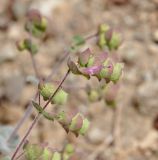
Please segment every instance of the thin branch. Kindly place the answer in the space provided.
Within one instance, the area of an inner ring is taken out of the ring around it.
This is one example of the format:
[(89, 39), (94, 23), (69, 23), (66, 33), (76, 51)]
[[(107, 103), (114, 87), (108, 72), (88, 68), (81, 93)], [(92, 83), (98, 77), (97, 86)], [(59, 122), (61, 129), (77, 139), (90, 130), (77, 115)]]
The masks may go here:
[(34, 71), (37, 78), (40, 79), (40, 77), (37, 66), (34, 56), (30, 53), (30, 56), (31, 58)]
[[(17, 156), (16, 155), (24, 143), (27, 138), (31, 132), (33, 128), (39, 119), (41, 114), (39, 113), (38, 113), (32, 122), (30, 126), (24, 136), (19, 144), (16, 149), (13, 155), (12, 156), (11, 160), (15, 160), (13, 159)], [(48, 106), (51, 101), (51, 100), (56, 94), (59, 90), (62, 85), (68, 76), (70, 72), (70, 68), (65, 75), (61, 82), (55, 91), (46, 103), (43, 108), (43, 110), (45, 110), (47, 106)]]

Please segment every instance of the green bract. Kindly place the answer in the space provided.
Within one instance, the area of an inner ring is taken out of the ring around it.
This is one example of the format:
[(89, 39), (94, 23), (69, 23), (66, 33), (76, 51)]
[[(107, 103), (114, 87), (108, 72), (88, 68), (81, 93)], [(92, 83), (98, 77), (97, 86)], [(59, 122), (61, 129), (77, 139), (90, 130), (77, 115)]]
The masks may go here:
[(120, 46), (122, 39), (121, 41), (121, 37), (120, 33), (114, 31), (112, 34), (111, 40), (110, 40), (108, 44), (110, 49), (113, 50), (111, 49), (116, 49)]
[(79, 134), (84, 135), (88, 129), (90, 124), (90, 122), (88, 121), (89, 120), (85, 118), (83, 121), (82, 128), (79, 130)]
[[(54, 86), (51, 84), (47, 83), (43, 85), (40, 89), (40, 93), (43, 97), (43, 98), (45, 101), (49, 99), (51, 97), (55, 91), (55, 86)], [(68, 95), (64, 90), (60, 89), (53, 98), (52, 97), (51, 103), (61, 105), (67, 102)]]
[(79, 113), (77, 114), (75, 114), (77, 115), (73, 117), (70, 124), (69, 129), (71, 131), (78, 131), (82, 126), (83, 120), (83, 116)]
[(46, 84), (44, 84), (40, 89), (40, 93), (43, 97), (43, 98), (45, 101), (48, 100), (55, 90), (55, 88), (52, 84), (48, 83)]
[(68, 95), (65, 91), (61, 90), (59, 90), (54, 97), (51, 102), (55, 104), (57, 104), (61, 105), (66, 103), (67, 101)]
[(114, 82), (115, 83), (118, 81), (121, 75), (123, 67), (123, 64), (121, 63), (116, 63), (114, 66), (114, 68), (110, 78), (110, 80)]
[(118, 48), (120, 45), (122, 41), (122, 37), (120, 31), (119, 31), (115, 29), (110, 28), (108, 25), (104, 24), (103, 24), (99, 26), (98, 37), (99, 35), (98, 40), (98, 46), (102, 49), (108, 48), (110, 50), (114, 50), (118, 49)]
[(94, 58), (89, 48), (85, 50), (79, 54), (78, 62), (81, 67), (88, 67), (92, 66), (94, 62)]
[(71, 131), (76, 134), (77, 137), (79, 134), (84, 135), (88, 129), (89, 127), (89, 123), (88, 119), (86, 119), (79, 113), (74, 117), (73, 117), (69, 127), (70, 131)]
[(99, 27), (99, 35), (98, 46), (102, 49), (104, 49), (106, 46), (107, 42), (105, 38), (105, 33), (109, 30), (109, 26), (105, 24), (101, 24)]

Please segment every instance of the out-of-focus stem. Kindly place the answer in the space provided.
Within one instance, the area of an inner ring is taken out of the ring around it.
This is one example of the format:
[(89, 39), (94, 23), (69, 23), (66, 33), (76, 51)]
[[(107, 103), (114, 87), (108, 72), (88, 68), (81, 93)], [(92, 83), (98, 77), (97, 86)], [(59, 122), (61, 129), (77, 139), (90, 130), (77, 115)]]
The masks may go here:
[[(23, 124), (28, 117), (29, 117), (32, 112), (32, 103), (30, 102), (27, 108), (27, 110), (26, 110), (24, 115), (17, 124), (10, 136), (7, 141), (9, 141), (7, 142), (12, 141), (10, 140), (16, 136), (19, 129)], [(37, 92), (34, 97), (33, 100), (36, 100), (38, 96), (38, 92)]]
[(34, 71), (35, 71), (35, 74), (38, 79), (40, 79), (40, 77), (37, 66), (34, 56), (30, 53), (31, 58)]

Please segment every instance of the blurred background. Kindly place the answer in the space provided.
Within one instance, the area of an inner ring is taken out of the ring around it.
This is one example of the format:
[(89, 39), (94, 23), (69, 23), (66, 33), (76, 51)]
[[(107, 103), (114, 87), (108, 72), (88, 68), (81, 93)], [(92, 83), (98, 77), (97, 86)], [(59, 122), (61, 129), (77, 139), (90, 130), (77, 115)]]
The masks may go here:
[[(52, 148), (59, 149), (69, 140), (76, 146), (76, 151), (81, 154), (81, 159), (98, 160), (158, 160), (158, 71), (158, 0), (22, 0), (0, 0), (0, 124), (15, 126), (23, 115), (30, 101), (36, 92), (37, 86), (31, 82), (34, 81), (34, 72), (28, 52), (20, 53), (16, 48), (16, 42), (27, 36), (23, 27), (26, 19), (25, 16), (27, 11), (32, 8), (40, 10), (42, 14), (48, 18), (49, 22), (48, 35), (44, 40), (40, 42), (40, 50), (38, 54), (35, 58), (37, 62), (37, 66), (42, 76), (47, 76), (70, 44), (73, 36), (77, 34), (84, 36), (90, 35), (96, 32), (99, 24), (106, 23), (110, 25), (121, 29), (124, 37), (124, 41), (118, 52), (125, 65), (123, 76), (119, 83), (120, 87), (116, 100), (117, 105), (116, 113), (102, 101), (91, 103), (87, 100), (87, 96), (82, 87), (88, 83), (84, 78), (71, 75), (64, 85), (71, 87), (67, 90), (70, 94), (68, 103), (63, 106), (64, 110), (80, 110), (91, 122), (90, 129), (84, 137), (80, 136), (76, 139), (73, 135), (67, 135), (61, 126), (57, 123), (51, 123), (44, 119), (41, 119), (31, 135), (29, 140), (33, 143), (39, 143), (48, 142)], [(60, 81), (67, 69), (66, 61), (60, 66), (60, 70), (53, 76), (53, 80)], [(19, 130), (19, 135), (22, 136), (36, 114), (35, 110), (31, 116)], [(54, 110), (50, 104), (49, 111)]]

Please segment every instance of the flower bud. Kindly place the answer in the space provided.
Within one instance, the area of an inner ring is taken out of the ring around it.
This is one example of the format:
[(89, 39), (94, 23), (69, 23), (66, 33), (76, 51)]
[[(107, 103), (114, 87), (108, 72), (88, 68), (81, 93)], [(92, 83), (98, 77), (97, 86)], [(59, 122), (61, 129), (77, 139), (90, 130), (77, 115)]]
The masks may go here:
[(73, 117), (69, 126), (69, 130), (75, 134), (77, 137), (79, 134), (84, 135), (87, 130), (89, 127), (89, 121), (83, 117), (83, 114), (82, 116), (79, 112), (75, 117)]
[(99, 34), (104, 33), (109, 30), (110, 26), (109, 28), (109, 25), (105, 24), (101, 24), (99, 27)]
[(105, 33), (109, 30), (109, 26), (106, 24), (101, 24), (99, 27), (99, 35), (98, 46), (102, 49), (104, 49), (106, 46), (107, 42), (105, 38)]
[(84, 135), (87, 131), (89, 127), (89, 123), (90, 124), (88, 120), (88, 119), (85, 118), (83, 121), (82, 127), (79, 131), (79, 134)]
[(107, 59), (103, 64), (103, 66), (101, 70), (97, 76), (99, 79), (109, 79), (112, 73), (113, 69), (113, 65), (110, 59)]
[(105, 38), (107, 42), (107, 45), (110, 50), (114, 50), (119, 49), (117, 48), (121, 45), (122, 41), (122, 36), (120, 31), (115, 29), (109, 29), (105, 34)]
[(25, 39), (24, 42), (25, 47), (30, 53), (34, 55), (35, 54), (38, 52), (38, 48), (36, 44), (35, 44), (29, 39)]
[(123, 63), (116, 63), (114, 66), (114, 68), (110, 78), (110, 80), (114, 82), (115, 83), (118, 81), (122, 73), (123, 65), (124, 67)]
[(79, 63), (81, 67), (91, 66), (93, 64), (94, 60), (94, 59), (91, 52), (89, 48), (79, 54), (79, 56), (78, 63)]
[(45, 101), (48, 100), (55, 90), (54, 86), (51, 84), (47, 83), (43, 85), (40, 87), (40, 93), (43, 97), (43, 98)]
[(60, 89), (53, 98), (51, 102), (53, 104), (63, 105), (64, 104), (67, 102), (68, 94), (64, 91)]
[(35, 54), (38, 52), (38, 48), (36, 44), (33, 44), (31, 40), (29, 39), (25, 39), (22, 41), (17, 42), (17, 44), (16, 44), (19, 51), (22, 51), (26, 49), (27, 50), (32, 54), (34, 55)]
[(82, 126), (83, 120), (83, 116), (82, 115), (78, 113), (77, 115), (72, 118), (69, 128), (70, 131), (74, 132), (80, 130)]

